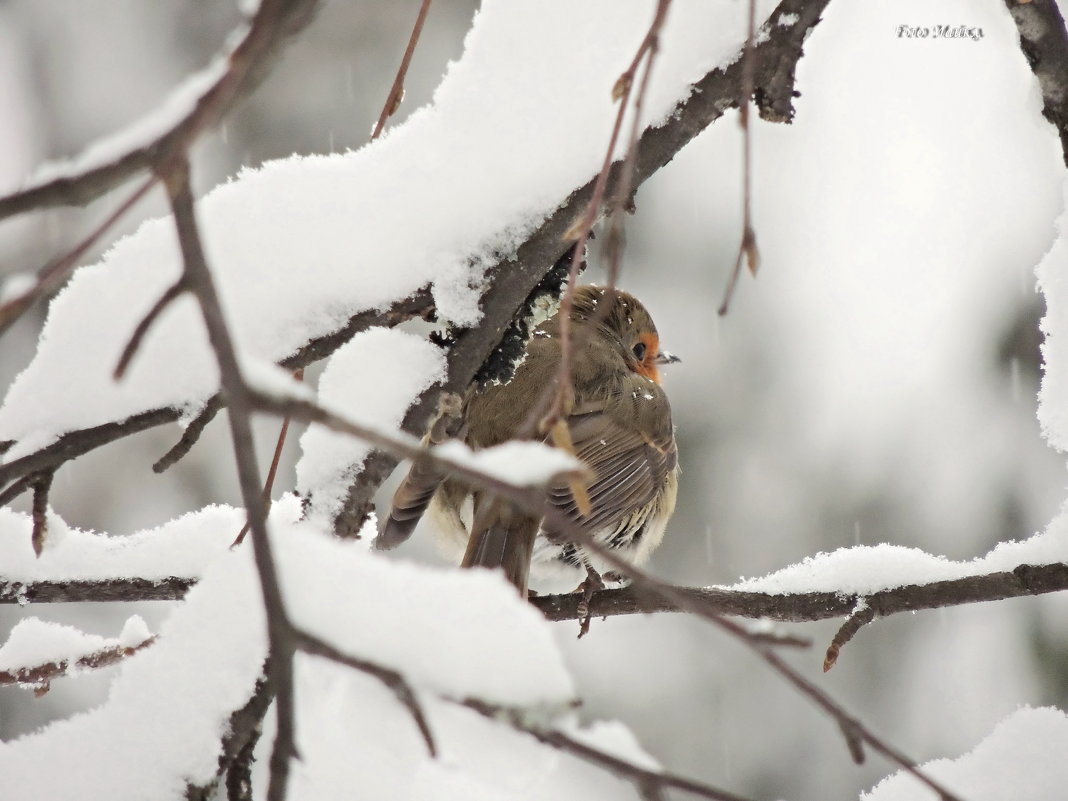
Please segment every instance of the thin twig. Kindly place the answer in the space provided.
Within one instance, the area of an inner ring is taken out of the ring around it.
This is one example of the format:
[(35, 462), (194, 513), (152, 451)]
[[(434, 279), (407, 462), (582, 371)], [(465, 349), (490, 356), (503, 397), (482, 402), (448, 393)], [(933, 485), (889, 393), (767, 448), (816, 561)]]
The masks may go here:
[(670, 0), (660, 0), (649, 34), (648, 45), (641, 82), (634, 100), (630, 133), (625, 157), (608, 216), (609, 221), (606, 246), (608, 258), (608, 288), (613, 289), (617, 286), (623, 247), (623, 211), (633, 211), (632, 197), (642, 119), (642, 114), (654, 63), (659, 51), (659, 32), (666, 16)]
[(202, 411), (187, 425), (177, 443), (152, 465), (154, 473), (162, 473), (171, 467), (187, 454), (198, 440), (207, 426), (214, 418), (223, 406), (222, 396), (217, 394), (209, 400)]
[(183, 158), (171, 166), (164, 177), (178, 234), (186, 279), (200, 306), (210, 342), (218, 363), (222, 390), (229, 404), (229, 419), (239, 481), (252, 535), (254, 558), (264, 604), (270, 653), (269, 678), (276, 694), (277, 733), (270, 761), (270, 777), (267, 801), (285, 801), (290, 761), (296, 754), (294, 730), (295, 710), (293, 667), (294, 644), (267, 529), (266, 506), (263, 502), (251, 423), (252, 406), (239, 366), (237, 355), (205, 257), (196, 221), (187, 160)]
[(752, 222), (751, 179), (752, 156), (751, 147), (752, 133), (750, 120), (751, 100), (754, 89), (754, 70), (755, 0), (748, 0), (748, 22), (747, 37), (743, 54), (740, 112), (740, 123), (743, 133), (743, 232), (734, 266), (729, 278), (723, 301), (718, 310), (720, 316), (727, 314), (741, 271), (744, 259), (752, 275), (756, 275), (760, 260), (755, 233)]
[[(272, 492), (291, 420), (288, 415), (283, 417), (282, 422), (271, 462), (263, 489), (263, 498), (269, 512)], [(242, 543), (249, 529), (249, 524), (247, 520), (231, 546), (236, 547)], [(304, 370), (301, 368), (294, 372), (294, 380), (303, 381)]]
[(874, 620), (875, 616), (875, 609), (868, 605), (865, 599), (860, 599), (854, 612), (845, 621), (833, 638), (826, 652), (823, 667), (824, 672), (828, 671), (835, 665), (840, 654), (841, 648), (851, 640), (861, 628)]
[(455, 702), (491, 720), (505, 720), (512, 727), (532, 736), (539, 741), (619, 776), (623, 779), (632, 782), (641, 792), (651, 788), (681, 790), (697, 796), (715, 801), (748, 801), (743, 797), (690, 779), (665, 772), (650, 770), (583, 743), (558, 730), (533, 724), (524, 710), (499, 706), (476, 699), (466, 699)]
[(170, 304), (187, 290), (183, 275), (165, 291), (136, 326), (113, 371), (113, 379), (118, 380), (123, 378), (130, 363), (148, 330), (155, 321)]
[(127, 646), (115, 645), (106, 647), (82, 656), (73, 661), (68, 659), (54, 661), (32, 666), (0, 671), (0, 685), (31, 685), (39, 688), (48, 686), (51, 681), (67, 676), (77, 670), (94, 670), (112, 665), (153, 644), (157, 640), (154, 634), (136, 646)]
[(297, 647), (300, 651), (344, 665), (372, 676), (384, 684), (407, 710), (413, 719), (426, 745), (430, 756), (437, 757), (437, 750), (429, 724), (414, 691), (402, 674), (397, 671), (345, 653), (318, 637), (298, 628), (294, 628), (293, 633)]
[(398, 109), (403, 99), (404, 93), (404, 82), (414, 51), (416, 47), (432, 0), (422, 0), (420, 8), (399, 68), (380, 115), (371, 136), (371, 140), (377, 139), (383, 130), (387, 121)]

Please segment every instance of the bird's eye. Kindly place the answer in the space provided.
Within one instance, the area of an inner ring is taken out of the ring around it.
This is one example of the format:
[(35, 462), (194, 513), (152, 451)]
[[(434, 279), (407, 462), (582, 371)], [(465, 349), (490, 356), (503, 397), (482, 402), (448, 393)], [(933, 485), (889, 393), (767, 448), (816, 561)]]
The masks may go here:
[(646, 346), (643, 342), (639, 342), (633, 346), (632, 351), (639, 362), (643, 361), (646, 353)]

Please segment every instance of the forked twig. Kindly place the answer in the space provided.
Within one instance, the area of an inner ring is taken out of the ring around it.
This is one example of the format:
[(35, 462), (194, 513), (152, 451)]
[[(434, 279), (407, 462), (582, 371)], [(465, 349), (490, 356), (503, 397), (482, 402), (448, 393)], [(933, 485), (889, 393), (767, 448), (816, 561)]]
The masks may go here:
[(251, 423), (252, 404), (240, 370), (237, 354), (203, 250), (195, 215), (193, 197), (189, 182), (189, 166), (186, 158), (179, 158), (164, 175), (182, 254), (185, 280), (200, 306), (210, 342), (218, 363), (222, 391), (229, 404), (229, 420), (241, 493), (250, 522), (254, 558), (265, 610), (269, 648), (269, 678), (276, 693), (277, 733), (270, 761), (270, 778), (267, 795), (268, 801), (285, 801), (290, 761), (296, 755), (294, 731), (295, 721), (295, 702), (293, 680), (294, 640), (285, 607), (267, 528), (266, 506), (263, 502)]
[(293, 633), (297, 648), (304, 653), (324, 658), (372, 676), (384, 684), (407, 710), (418, 728), (431, 757), (437, 756), (436, 745), (428, 722), (414, 691), (402, 674), (395, 670), (345, 653), (318, 637), (298, 628), (294, 628)]

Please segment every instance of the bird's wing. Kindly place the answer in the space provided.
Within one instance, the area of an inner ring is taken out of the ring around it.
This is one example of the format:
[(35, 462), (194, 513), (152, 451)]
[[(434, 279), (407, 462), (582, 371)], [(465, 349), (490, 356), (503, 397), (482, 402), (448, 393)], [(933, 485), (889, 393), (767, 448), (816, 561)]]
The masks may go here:
[[(667, 402), (660, 387), (645, 381), (632, 397), (630, 389), (601, 408), (578, 408), (568, 421), (575, 455), (589, 467), (595, 477), (587, 486), (590, 503), (589, 515), (583, 515), (569, 485), (562, 482), (550, 489), (549, 503), (589, 534), (613, 525), (655, 499), (677, 464), (677, 453)], [(550, 533), (560, 527), (549, 525), (545, 527)], [(654, 408), (643, 405), (655, 403), (655, 414), (648, 413)]]

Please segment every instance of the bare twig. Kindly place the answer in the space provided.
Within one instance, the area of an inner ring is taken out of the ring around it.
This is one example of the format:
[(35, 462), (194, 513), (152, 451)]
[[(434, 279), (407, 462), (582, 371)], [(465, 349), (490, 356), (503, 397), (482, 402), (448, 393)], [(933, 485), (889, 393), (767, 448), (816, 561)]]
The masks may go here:
[(12, 670), (0, 671), (0, 685), (29, 685), (46, 689), (52, 680), (67, 676), (78, 670), (94, 670), (112, 665), (153, 644), (156, 640), (154, 634), (136, 646), (126, 646), (116, 645), (103, 648), (73, 660), (59, 660)]
[(690, 779), (665, 772), (649, 770), (583, 743), (555, 729), (532, 724), (524, 710), (498, 706), (476, 699), (466, 699), (458, 703), (492, 720), (505, 720), (512, 727), (530, 735), (539, 741), (603, 769), (631, 782), (643, 793), (652, 789), (657, 792), (667, 789), (677, 789), (699, 797), (719, 801), (747, 801), (743, 797)]
[(433, 736), (424, 713), (414, 691), (402, 674), (397, 671), (345, 653), (321, 639), (301, 629), (294, 629), (293, 633), (297, 647), (300, 651), (344, 665), (372, 676), (384, 684), (407, 710), (413, 719), (426, 745), (431, 757), (436, 757), (437, 751)]
[(276, 694), (277, 733), (270, 763), (271, 772), (267, 801), (285, 801), (290, 759), (296, 755), (294, 733), (295, 705), (293, 681), (293, 661), (294, 645), (291, 626), (287, 617), (267, 529), (266, 506), (263, 501), (251, 424), (252, 405), (240, 371), (237, 355), (204, 254), (197, 226), (187, 160), (181, 159), (170, 167), (164, 178), (168, 190), (182, 254), (185, 279), (200, 305), (209, 340), (218, 362), (223, 393), (229, 404), (229, 418), (241, 492), (250, 523), (255, 563), (264, 603), (270, 652), (268, 676)]
[(208, 425), (223, 407), (222, 395), (217, 394), (208, 401), (204, 408), (186, 427), (177, 443), (153, 464), (152, 468), (155, 473), (162, 473), (171, 467), (187, 454), (199, 439)]
[(183, 276), (167, 289), (145, 315), (135, 328), (116, 365), (113, 372), (114, 379), (119, 380), (123, 378), (130, 362), (138, 349), (145, 335), (151, 326), (163, 311), (187, 289)]
[(756, 275), (759, 264), (759, 254), (752, 222), (751, 181), (752, 153), (751, 149), (752, 135), (750, 117), (750, 103), (754, 88), (753, 46), (755, 31), (755, 0), (748, 0), (748, 18), (747, 37), (743, 51), (740, 112), (740, 123), (743, 133), (743, 232), (736, 259), (718, 314), (722, 316), (726, 314), (740, 275), (744, 258), (752, 275)]
[[(268, 510), (270, 510), (272, 491), (280, 463), (281, 457), (288, 433), (291, 418), (287, 415), (283, 417), (282, 422), (271, 462), (263, 489), (263, 498)], [(243, 541), (249, 529), (249, 524), (247, 521), (233, 542), (232, 547), (240, 545)], [(294, 380), (303, 381), (304, 370), (301, 368), (294, 372)]]
[(403, 99), (404, 93), (404, 82), (414, 51), (416, 47), (432, 0), (422, 0), (419, 11), (400, 65), (380, 115), (371, 136), (372, 140), (377, 139), (383, 130), (387, 121), (398, 109)]
[(875, 619), (875, 609), (867, 605), (866, 599), (861, 598), (858, 602), (854, 612), (846, 620), (835, 635), (826, 652), (823, 667), (824, 672), (828, 671), (836, 664), (841, 648), (851, 640), (862, 627)]
[(32, 525), (31, 542), (35, 555), (40, 557), (44, 547), (44, 543), (47, 531), (47, 518), (49, 494), (54, 474), (54, 471), (44, 471), (34, 477), (32, 483), (33, 490), (32, 509)]

